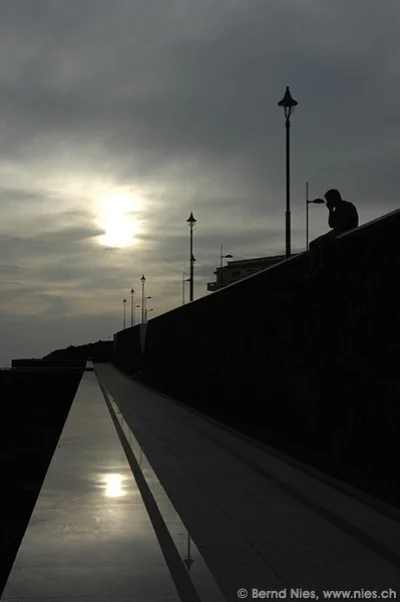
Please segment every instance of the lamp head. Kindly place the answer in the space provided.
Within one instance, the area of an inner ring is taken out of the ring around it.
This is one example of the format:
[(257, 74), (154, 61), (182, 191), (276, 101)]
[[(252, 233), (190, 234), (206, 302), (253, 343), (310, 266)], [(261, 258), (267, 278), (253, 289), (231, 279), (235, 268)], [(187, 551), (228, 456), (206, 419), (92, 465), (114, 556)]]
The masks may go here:
[(189, 217), (186, 221), (188, 222), (190, 226), (193, 226), (197, 221), (194, 217), (192, 212), (191, 212)]
[(278, 102), (278, 106), (280, 106), (284, 108), (285, 115), (286, 119), (290, 119), (289, 118), (293, 112), (295, 107), (298, 105), (298, 102), (292, 97), (288, 86), (287, 85), (285, 94), (281, 101)]
[(142, 275), (141, 279), (140, 279), (143, 284), (145, 281), (146, 280), (144, 275)]

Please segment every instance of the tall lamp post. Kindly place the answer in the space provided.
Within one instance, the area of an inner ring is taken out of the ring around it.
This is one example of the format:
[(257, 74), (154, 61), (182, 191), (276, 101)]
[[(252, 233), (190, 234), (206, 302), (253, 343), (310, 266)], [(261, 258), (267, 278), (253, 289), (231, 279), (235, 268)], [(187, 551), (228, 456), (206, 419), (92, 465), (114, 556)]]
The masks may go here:
[(185, 303), (185, 283), (190, 281), (190, 278), (185, 278), (185, 272), (183, 272), (182, 283), (182, 305), (186, 304)]
[(220, 264), (221, 282), (221, 289), (223, 286), (223, 259), (232, 258), (233, 258), (233, 255), (229, 254), (223, 255), (223, 247), (221, 244), (220, 260)]
[(133, 312), (133, 324), (134, 326), (136, 321), (135, 318), (136, 308), (138, 308), (141, 306), (138, 304), (136, 305), (134, 305)]
[(143, 274), (141, 278), (142, 290), (142, 300), (141, 319), (141, 323), (144, 324), (144, 292), (145, 282), (146, 280), (144, 275)]
[(307, 252), (309, 249), (309, 204), (325, 204), (324, 200), (320, 198), (317, 198), (313, 200), (309, 200), (308, 195), (309, 197), (308, 186), (308, 181), (306, 184), (306, 246)]
[(130, 291), (131, 297), (131, 328), (133, 325), (133, 313), (134, 295), (134, 291), (133, 287)]
[(195, 259), (193, 255), (193, 227), (197, 220), (194, 217), (192, 211), (189, 217), (186, 221), (189, 223), (190, 229), (190, 279), (189, 277), (190, 283), (190, 301), (193, 301), (194, 291), (194, 265)]
[(123, 299), (123, 329), (127, 328), (126, 327), (126, 299)]
[(291, 255), (291, 225), (290, 202), (290, 117), (298, 103), (292, 97), (288, 87), (286, 87), (286, 91), (284, 96), (281, 101), (278, 102), (278, 105), (284, 108), (286, 130), (286, 256), (288, 259)]

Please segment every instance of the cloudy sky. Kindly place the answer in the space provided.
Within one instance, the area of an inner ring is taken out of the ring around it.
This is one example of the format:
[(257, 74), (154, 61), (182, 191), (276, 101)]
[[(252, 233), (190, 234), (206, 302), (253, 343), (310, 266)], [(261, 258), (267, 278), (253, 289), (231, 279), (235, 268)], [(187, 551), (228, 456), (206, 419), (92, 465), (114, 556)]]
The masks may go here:
[[(310, 196), (321, 196), (328, 188), (336, 187), (358, 207), (361, 224), (398, 208), (397, 162), (399, 158), (400, 6), (397, 0), (221, 0), (6, 0), (0, 3), (0, 338), (0, 366), (8, 365), (11, 357), (40, 356), (58, 347), (106, 339), (122, 327), (123, 301), (133, 285), (140, 304), (140, 275), (145, 274), (154, 317), (182, 304), (182, 271), (187, 268), (189, 231), (186, 220), (192, 210), (195, 216), (196, 297), (203, 296), (219, 261), (220, 245), (237, 259), (284, 253), (285, 171), (284, 111), (277, 106), (288, 84), (299, 104), (292, 118), (292, 225), (293, 252), (305, 249), (305, 182), (310, 181)], [(327, 230), (327, 212), (325, 206), (310, 206), (310, 234), (312, 239)]]

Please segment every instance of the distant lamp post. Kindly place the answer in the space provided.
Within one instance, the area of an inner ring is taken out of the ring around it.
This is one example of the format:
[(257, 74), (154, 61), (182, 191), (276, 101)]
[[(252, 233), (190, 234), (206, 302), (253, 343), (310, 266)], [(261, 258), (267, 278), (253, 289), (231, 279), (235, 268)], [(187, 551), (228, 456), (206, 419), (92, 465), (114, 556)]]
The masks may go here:
[(133, 312), (133, 324), (135, 327), (135, 322), (136, 322), (135, 318), (136, 308), (138, 308), (141, 306), (138, 304), (136, 305), (134, 305)]
[[(151, 296), (147, 296), (146, 298), (145, 296), (144, 303), (144, 310), (146, 313), (146, 300), (151, 299), (153, 298)], [(147, 320), (146, 319), (146, 314), (145, 317), (145, 324)]]
[(298, 104), (299, 103), (292, 98), (289, 87), (286, 87), (286, 91), (284, 96), (281, 101), (278, 102), (278, 105), (284, 108), (286, 130), (286, 256), (288, 259), (291, 255), (291, 225), (290, 202), (290, 117)]
[(320, 198), (317, 198), (313, 200), (309, 200), (308, 195), (309, 195), (308, 188), (308, 183), (306, 183), (306, 246), (307, 252), (309, 249), (309, 205), (312, 204), (325, 204), (324, 200)]
[(123, 299), (123, 329), (127, 328), (126, 327), (126, 306), (127, 300), (125, 299)]
[(148, 313), (154, 310), (153, 309), (153, 308), (149, 309), (146, 309), (145, 312), (145, 320), (147, 324), (148, 321)]
[(185, 284), (186, 282), (190, 282), (190, 278), (185, 278), (185, 272), (183, 272), (182, 283), (182, 305), (186, 304), (185, 303)]
[(142, 290), (142, 300), (141, 319), (141, 323), (144, 324), (145, 315), (144, 314), (145, 305), (144, 296), (144, 290), (146, 278), (143, 274), (141, 278)]
[(229, 254), (223, 255), (223, 247), (221, 244), (220, 260), (220, 264), (221, 282), (221, 287), (223, 287), (223, 259), (232, 258), (233, 258), (233, 255)]
[(193, 230), (194, 224), (198, 221), (194, 217), (192, 211), (189, 217), (186, 221), (189, 223), (190, 229), (190, 279), (189, 277), (190, 285), (190, 301), (193, 301), (194, 295), (194, 262), (196, 261), (193, 255)]
[(133, 314), (134, 296), (134, 291), (133, 287), (130, 291), (131, 297), (131, 328), (133, 325)]

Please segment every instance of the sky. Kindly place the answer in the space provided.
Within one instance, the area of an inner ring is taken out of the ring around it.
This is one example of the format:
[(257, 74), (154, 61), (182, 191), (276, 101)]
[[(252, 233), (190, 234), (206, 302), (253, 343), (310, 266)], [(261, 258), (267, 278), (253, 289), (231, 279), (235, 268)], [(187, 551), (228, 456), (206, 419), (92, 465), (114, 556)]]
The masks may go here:
[[(190, 211), (194, 213), (195, 298), (204, 296), (219, 260), (220, 246), (236, 260), (285, 253), (285, 127), (283, 109), (277, 106), (288, 85), (298, 104), (291, 120), (291, 180), (292, 252), (305, 250), (305, 187), (308, 180), (311, 199), (334, 187), (357, 206), (361, 225), (398, 208), (397, 178), (400, 119), (400, 6), (397, 0), (181, 0), (5, 0), (0, 4), (0, 366), (8, 366), (12, 357), (40, 357), (57, 348), (108, 339), (123, 326), (123, 299), (127, 298), (127, 319), (130, 323), (130, 288), (135, 289), (134, 304), (141, 304), (141, 274), (145, 274), (150, 319), (182, 304), (183, 270), (188, 278)], [(328, 231), (326, 206), (310, 205), (310, 239)]]

